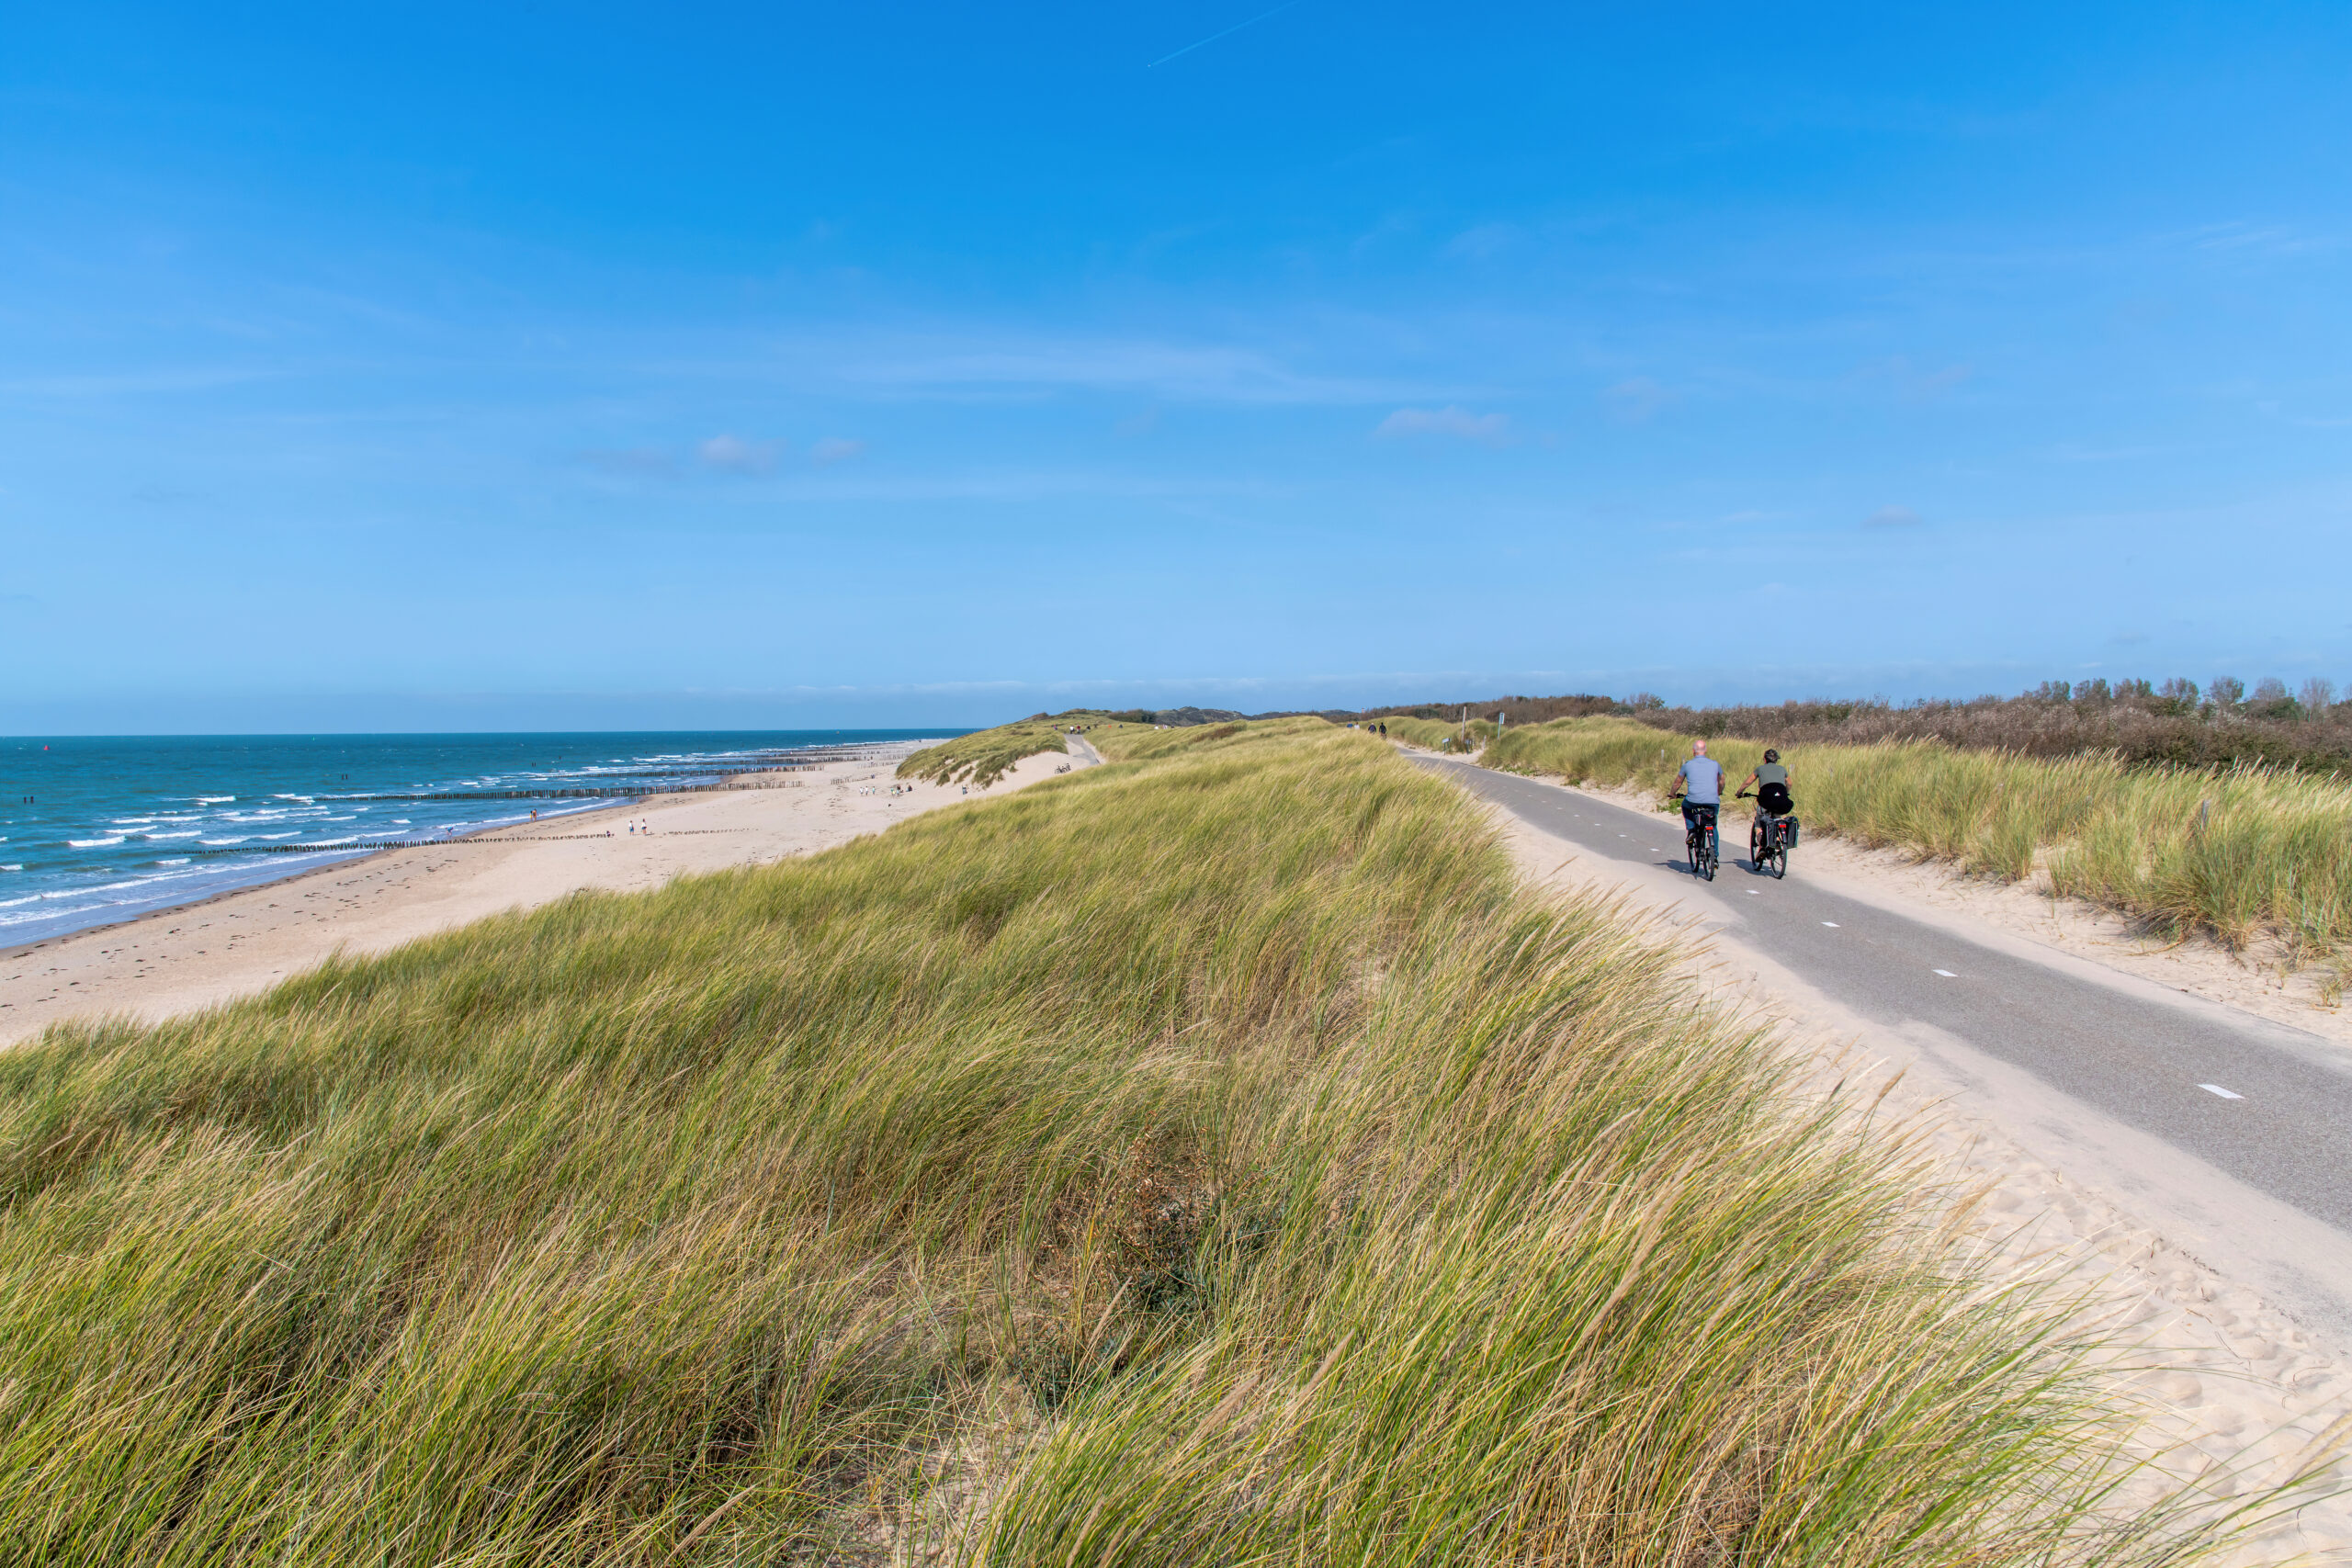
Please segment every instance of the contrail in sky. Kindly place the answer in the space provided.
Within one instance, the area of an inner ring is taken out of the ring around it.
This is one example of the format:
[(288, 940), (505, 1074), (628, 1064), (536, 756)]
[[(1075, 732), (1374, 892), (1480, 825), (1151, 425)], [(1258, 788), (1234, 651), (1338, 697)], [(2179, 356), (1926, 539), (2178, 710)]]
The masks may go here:
[(1149, 63), (1146, 69), (1152, 69), (1270, 17), (1292, 7), (1299, 0), (1284, 0), (1284, 3), (1259, 15), (1196, 41)]

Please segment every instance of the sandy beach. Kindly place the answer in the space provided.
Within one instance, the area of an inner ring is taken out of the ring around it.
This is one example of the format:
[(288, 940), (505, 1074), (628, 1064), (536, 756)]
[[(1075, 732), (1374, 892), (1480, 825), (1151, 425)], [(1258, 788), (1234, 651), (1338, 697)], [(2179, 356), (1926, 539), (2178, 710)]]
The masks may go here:
[(1090, 749), (1070, 756), (1049, 752), (1025, 759), (989, 790), (894, 780), (895, 766), (915, 745), (903, 742), (806, 773), (746, 775), (729, 791), (649, 797), (601, 811), (503, 828), (476, 837), (395, 850), (122, 922), (0, 951), (0, 1046), (19, 1042), (66, 1018), (117, 1015), (152, 1021), (264, 989), (316, 964), (338, 949), (368, 954), (503, 910), (536, 907), (583, 888), (626, 891), (656, 887), (677, 876), (817, 852), (945, 805), (1019, 788), (1095, 761)]

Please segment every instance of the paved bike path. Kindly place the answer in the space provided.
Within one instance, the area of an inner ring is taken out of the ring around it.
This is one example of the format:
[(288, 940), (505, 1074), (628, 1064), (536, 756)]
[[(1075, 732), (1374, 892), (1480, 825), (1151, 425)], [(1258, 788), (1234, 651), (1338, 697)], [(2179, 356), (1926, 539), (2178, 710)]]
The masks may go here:
[(2208, 1167), (2314, 1221), (2324, 1231), (2293, 1226), (2291, 1252), (2340, 1247), (2339, 1256), (2272, 1258), (2278, 1270), (2303, 1278), (2300, 1316), (2323, 1319), (2339, 1334), (2352, 1327), (2352, 1297), (2343, 1288), (2352, 1258), (2352, 1055), (2317, 1036), (2107, 971), (2015, 941), (1994, 945), (1808, 882), (1802, 845), (1784, 881), (1753, 870), (1747, 860), (1747, 802), (1728, 802), (1720, 840), (1724, 859), (1713, 884), (1688, 877), (1680, 817), (1629, 810), (1569, 789), (1455, 761), (1413, 755), (1539, 829), (1603, 859), (1686, 874), (1683, 899), (1707, 911), (1726, 937), (1762, 953), (1857, 1015), (1913, 1038), (1949, 1036), (2186, 1156), (2175, 1175), (2189, 1184)]

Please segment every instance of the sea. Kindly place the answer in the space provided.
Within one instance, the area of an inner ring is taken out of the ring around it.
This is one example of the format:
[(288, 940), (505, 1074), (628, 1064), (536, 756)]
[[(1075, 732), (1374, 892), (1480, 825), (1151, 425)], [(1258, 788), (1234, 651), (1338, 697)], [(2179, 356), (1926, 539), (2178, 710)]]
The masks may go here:
[(842, 757), (884, 742), (943, 738), (962, 731), (862, 729), (762, 732), (0, 738), (0, 948), (12, 947), (301, 873), (389, 844), (438, 840), (529, 820), (611, 808), (649, 794), (718, 782), (727, 775)]

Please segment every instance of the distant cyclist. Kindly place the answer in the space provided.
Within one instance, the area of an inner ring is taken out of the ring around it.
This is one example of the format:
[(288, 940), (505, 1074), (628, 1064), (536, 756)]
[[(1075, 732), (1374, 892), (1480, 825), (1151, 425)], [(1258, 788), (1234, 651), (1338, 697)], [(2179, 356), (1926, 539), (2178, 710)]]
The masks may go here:
[(1693, 742), (1692, 755), (1681, 763), (1672, 795), (1682, 796), (1686, 830), (1694, 830), (1700, 826), (1699, 808), (1719, 811), (1724, 772), (1720, 764), (1707, 756), (1705, 739), (1699, 739)]
[(1767, 749), (1762, 761), (1741, 785), (1740, 793), (1744, 797), (1752, 788), (1758, 795), (1759, 815), (1786, 816), (1793, 810), (1790, 787), (1791, 771), (1781, 762), (1777, 750)]

